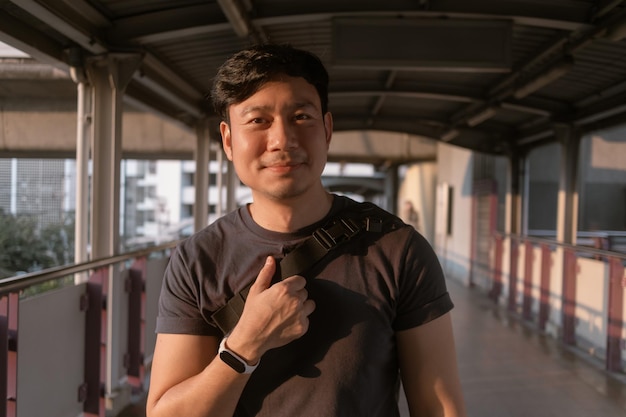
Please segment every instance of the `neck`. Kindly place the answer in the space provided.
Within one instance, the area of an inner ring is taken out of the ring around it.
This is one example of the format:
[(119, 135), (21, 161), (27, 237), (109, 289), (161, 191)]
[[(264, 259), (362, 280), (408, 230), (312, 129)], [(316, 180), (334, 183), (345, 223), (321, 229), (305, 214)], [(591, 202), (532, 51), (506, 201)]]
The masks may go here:
[(251, 215), (255, 222), (265, 229), (284, 233), (297, 231), (320, 220), (329, 212), (332, 205), (333, 196), (324, 190), (313, 200), (309, 200), (297, 199), (285, 201), (279, 201), (260, 198), (255, 198), (253, 203), (249, 205)]

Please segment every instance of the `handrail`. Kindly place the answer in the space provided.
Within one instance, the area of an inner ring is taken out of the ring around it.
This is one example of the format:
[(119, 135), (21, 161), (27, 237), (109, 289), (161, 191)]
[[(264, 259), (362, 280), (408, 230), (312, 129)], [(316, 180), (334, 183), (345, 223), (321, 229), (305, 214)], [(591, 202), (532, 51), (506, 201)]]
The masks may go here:
[(125, 261), (131, 259), (146, 256), (152, 253), (161, 251), (175, 247), (181, 240), (177, 240), (158, 245), (120, 254), (76, 264), (65, 265), (2, 279), (0, 279), (0, 295), (19, 291), (31, 286), (88, 270), (96, 269)]
[(587, 246), (578, 245), (561, 242), (553, 239), (544, 238), (525, 235), (507, 233), (495, 231), (494, 235), (517, 240), (524, 240), (532, 243), (554, 245), (552, 246), (557, 246), (577, 252), (583, 252), (604, 257), (611, 257), (626, 260), (626, 253), (611, 251), (612, 250), (599, 249)]

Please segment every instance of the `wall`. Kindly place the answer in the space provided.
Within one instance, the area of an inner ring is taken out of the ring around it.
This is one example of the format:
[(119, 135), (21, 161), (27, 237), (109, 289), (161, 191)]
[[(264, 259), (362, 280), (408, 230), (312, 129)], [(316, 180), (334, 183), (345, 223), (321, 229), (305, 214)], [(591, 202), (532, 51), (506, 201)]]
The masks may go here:
[[(435, 222), (435, 204), (437, 177), (437, 164), (434, 162), (420, 163), (413, 164), (407, 167), (402, 181), (399, 187), (397, 204), (400, 209), (405, 201), (411, 201), (419, 216), (419, 225), (417, 229), (430, 243), (434, 242)], [(402, 218), (402, 210), (399, 210)]]
[[(447, 276), (467, 284), (469, 279), (471, 248), (472, 191), (472, 179), (473, 159), (472, 152), (461, 148), (441, 143), (438, 147), (437, 182), (437, 205), (435, 213), (435, 230), (434, 245)], [(451, 190), (449, 196), (452, 198), (447, 198), (449, 189)]]

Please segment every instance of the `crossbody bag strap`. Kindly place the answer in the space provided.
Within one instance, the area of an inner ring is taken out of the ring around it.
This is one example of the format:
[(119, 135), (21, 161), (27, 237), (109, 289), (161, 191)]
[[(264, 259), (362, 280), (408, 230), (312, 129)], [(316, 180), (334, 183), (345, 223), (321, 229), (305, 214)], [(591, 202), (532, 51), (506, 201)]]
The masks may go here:
[[(303, 275), (330, 253), (354, 238), (363, 231), (378, 233), (383, 231), (383, 218), (379, 215), (384, 212), (366, 203), (361, 203), (362, 210), (355, 211), (341, 212), (330, 220), (326, 225), (315, 230), (312, 235), (286, 255), (280, 262), (281, 280), (294, 275)], [(237, 323), (242, 313), (245, 302), (252, 284), (251, 282), (211, 316), (216, 325), (226, 334), (230, 333)], [(392, 216), (386, 212), (386, 216)]]

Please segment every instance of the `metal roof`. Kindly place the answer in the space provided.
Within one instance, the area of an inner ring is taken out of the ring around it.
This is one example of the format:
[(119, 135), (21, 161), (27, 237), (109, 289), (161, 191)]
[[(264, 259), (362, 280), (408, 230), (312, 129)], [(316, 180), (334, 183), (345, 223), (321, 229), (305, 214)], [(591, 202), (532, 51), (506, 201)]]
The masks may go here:
[(316, 52), (326, 64), (331, 78), (329, 105), (337, 131), (383, 131), (404, 133), (442, 141), (478, 151), (503, 155), (523, 151), (555, 139), (554, 125), (569, 124), (584, 132), (626, 122), (626, 0), (393, 0), (377, 1), (319, 0), (307, 2), (280, 0), (44, 0), (0, 0), (0, 40), (23, 50), (39, 60), (66, 68), (81, 65), (83, 59), (104, 54), (141, 54), (142, 62), (127, 89), (128, 96), (190, 127), (213, 114), (205, 98), (217, 67), (232, 53), (252, 43), (265, 42), (287, 43)]

